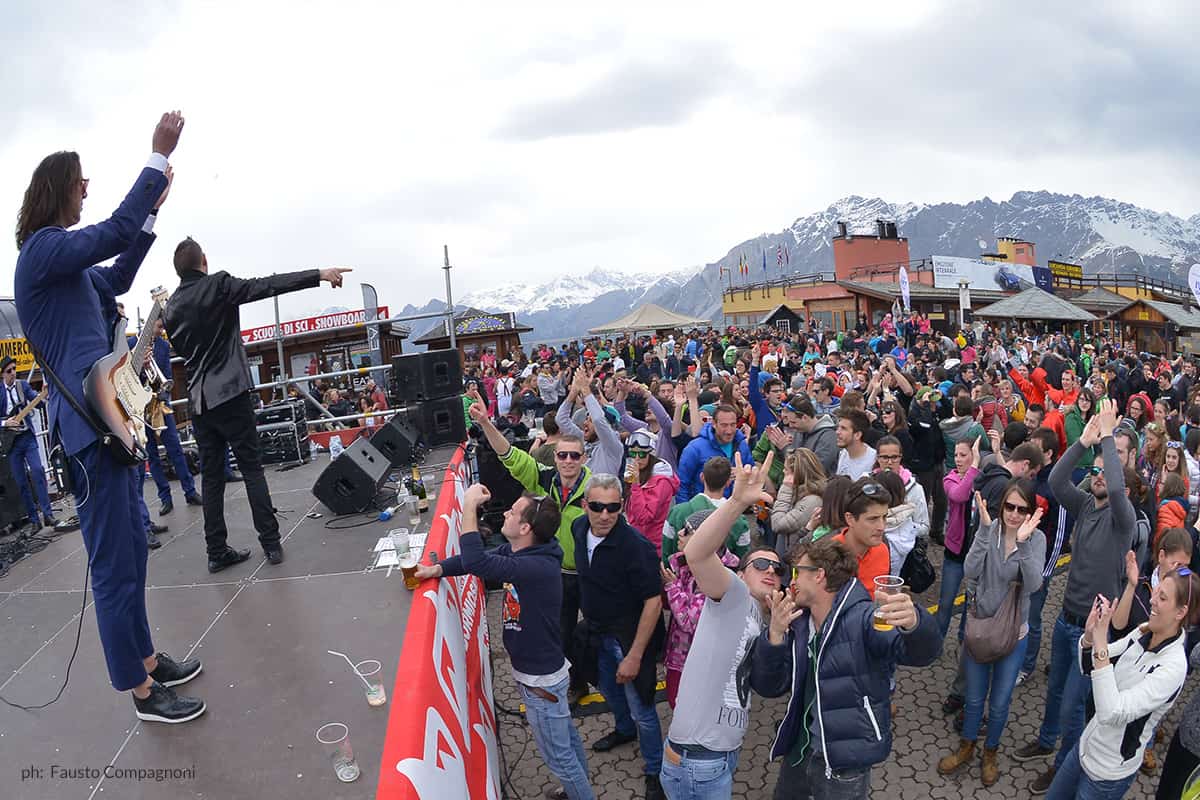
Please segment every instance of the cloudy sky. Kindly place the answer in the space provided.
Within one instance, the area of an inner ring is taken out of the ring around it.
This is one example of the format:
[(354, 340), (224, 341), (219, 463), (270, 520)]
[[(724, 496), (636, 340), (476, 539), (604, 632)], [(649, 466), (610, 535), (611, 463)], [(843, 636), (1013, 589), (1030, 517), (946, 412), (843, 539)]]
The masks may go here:
[[(212, 267), (246, 276), (339, 263), (357, 268), (347, 289), (316, 290), (283, 299), (284, 317), (301, 317), (333, 305), (362, 307), (356, 280), (370, 280), (391, 308), (443, 296), (442, 245), (449, 244), (457, 293), (600, 267), (630, 271), (675, 270), (716, 260), (737, 243), (853, 193), (921, 203), (1005, 197), (1022, 188), (1105, 195), (1188, 218), (1200, 210), (1198, 18), (1191, 2), (1088, 3), (966, 2), (731, 4), (467, 4), (258, 2), (10, 2), (0, 8), (0, 213), (13, 222), (30, 172), (43, 155), (60, 148), (80, 151), (90, 186), (83, 221), (96, 222), (115, 209), (147, 155), (153, 126), (162, 110), (181, 107), (188, 121), (175, 157), (176, 184), (156, 230), (160, 235), (129, 298), (137, 306), (156, 284), (176, 285), (170, 259), (175, 242), (189, 234), (205, 246)], [(270, 303), (258, 303), (242, 313), (247, 324), (272, 320)], [(0, 294), (11, 293), (15, 247), (10, 244)]]

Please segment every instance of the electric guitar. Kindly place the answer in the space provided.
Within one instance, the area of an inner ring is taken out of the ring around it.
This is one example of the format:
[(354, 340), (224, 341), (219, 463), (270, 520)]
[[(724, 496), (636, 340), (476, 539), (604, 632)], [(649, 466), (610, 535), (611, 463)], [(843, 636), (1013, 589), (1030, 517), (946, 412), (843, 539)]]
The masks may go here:
[(146, 429), (147, 409), (154, 397), (154, 392), (143, 384), (141, 374), (144, 367), (147, 348), (153, 340), (156, 324), (161, 317), (167, 293), (161, 286), (151, 292), (154, 303), (146, 319), (135, 347), (130, 351), (125, 331), (125, 318), (118, 318), (113, 331), (113, 351), (93, 363), (83, 382), (84, 396), (94, 415), (106, 431), (132, 451), (145, 448), (147, 440)]
[(18, 434), (25, 432), (23, 421), (47, 396), (47, 388), (43, 386), (42, 390), (16, 414), (6, 419), (5, 422), (12, 421), (12, 425), (0, 426), (0, 457), (6, 457), (11, 450), (12, 444)]

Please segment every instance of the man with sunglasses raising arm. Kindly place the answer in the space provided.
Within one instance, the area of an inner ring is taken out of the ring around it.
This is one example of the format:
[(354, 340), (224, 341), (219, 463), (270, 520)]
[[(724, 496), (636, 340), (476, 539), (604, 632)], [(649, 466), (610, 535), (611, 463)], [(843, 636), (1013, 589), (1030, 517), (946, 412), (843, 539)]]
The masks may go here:
[[(1062, 608), (1053, 631), (1050, 671), (1043, 720), (1037, 739), (1012, 754), (1017, 761), (1041, 760), (1053, 754), (1061, 732), (1061, 746), (1052, 766), (1033, 781), (1032, 794), (1046, 793), (1056, 772), (1078, 740), (1084, 728), (1086, 702), (1091, 689), (1091, 679), (1082, 674), (1077, 656), (1078, 645), (1096, 596), (1117, 597), (1122, 593), (1122, 580), (1125, 575), (1125, 555), (1131, 548), (1136, 513), (1128, 497), (1126, 473), (1119, 456), (1113, 435), (1117, 422), (1117, 408), (1113, 401), (1105, 398), (1075, 444), (1060, 457), (1049, 476), (1050, 487), (1060, 504), (1076, 521), (1072, 537), (1072, 556)], [(1069, 478), (1085, 449), (1100, 444), (1100, 451), (1091, 470), (1091, 495), (1077, 488)]]
[[(574, 637), (580, 611), (580, 593), (574, 540), (570, 525), (583, 515), (584, 488), (591, 475), (582, 439), (564, 432), (559, 438), (555, 455), (555, 468), (550, 468), (540, 464), (528, 453), (512, 445), (493, 423), (484, 404), (477, 402), (468, 409), (469, 417), (480, 426), (489, 444), (511, 475), (529, 492), (550, 497), (560, 512), (560, 522), (555, 536), (563, 552), (561, 568), (562, 584), (562, 600), (560, 616), (560, 627), (563, 647), (568, 660), (574, 665), (579, 663), (573, 652)], [(577, 666), (572, 666), (568, 693), (571, 704), (587, 692), (587, 686)]]
[(730, 798), (733, 776), (748, 722), (750, 699), (749, 673), (752, 650), (769, 614), (768, 600), (781, 588), (786, 567), (773, 548), (753, 548), (740, 562), (735, 576), (717, 554), (743, 512), (764, 497), (763, 488), (774, 454), (768, 453), (761, 467), (741, 466), (739, 455), (732, 497), (717, 509), (702, 510), (695, 515), (705, 517), (684, 548), (687, 563), (705, 599), (680, 680), (679, 694), (665, 746), (661, 777), (664, 793), (672, 800)]

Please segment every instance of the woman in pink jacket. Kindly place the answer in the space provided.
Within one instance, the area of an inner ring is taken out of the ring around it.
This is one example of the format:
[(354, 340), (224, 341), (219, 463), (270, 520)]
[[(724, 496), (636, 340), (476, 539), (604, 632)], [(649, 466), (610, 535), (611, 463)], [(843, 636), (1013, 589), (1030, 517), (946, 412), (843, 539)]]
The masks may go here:
[(625, 480), (630, 487), (625, 513), (629, 523), (654, 545), (660, 557), (662, 553), (662, 538), (664, 525), (679, 485), (679, 481), (668, 463), (653, 454), (657, 437), (647, 429), (642, 429), (630, 435), (627, 444), (627, 451)]
[(943, 482), (947, 497), (947, 513), (944, 536), (944, 557), (942, 569), (940, 597), (936, 618), (943, 637), (948, 631), (955, 608), (954, 603), (964, 576), (964, 560), (971, 546), (970, 523), (974, 479), (979, 473), (980, 454), (979, 447), (980, 437), (975, 437), (973, 442), (961, 440), (956, 443), (954, 453), (955, 468), (944, 477)]

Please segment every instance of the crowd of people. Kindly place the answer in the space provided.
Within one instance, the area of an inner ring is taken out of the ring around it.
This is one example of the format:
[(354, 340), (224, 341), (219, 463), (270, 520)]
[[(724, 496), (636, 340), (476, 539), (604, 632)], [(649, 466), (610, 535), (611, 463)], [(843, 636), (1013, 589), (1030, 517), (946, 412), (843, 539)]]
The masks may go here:
[[(1158, 798), (1176, 798), (1200, 760), (1200, 700), (1175, 732), (1158, 728), (1184, 686), (1200, 604), (1195, 520), (1200, 482), (1200, 384), (1192, 358), (1133, 352), (1104, 337), (985, 326), (940, 334), (925, 315), (895, 313), (840, 332), (733, 329), (543, 345), (468, 364), (464, 414), (526, 493), (503, 516), (501, 548), (485, 551), (477, 522), (491, 495), (481, 486), (467, 493), (462, 556), (420, 567), (423, 578), (472, 573), (505, 582), (504, 639), (538, 749), (562, 785), (558, 797), (595, 797), (570, 706), (594, 685), (613, 715), (613, 729), (590, 746), (596, 753), (639, 742), (647, 798), (729, 797), (754, 695), (790, 698), (770, 754), (782, 761), (775, 798), (865, 798), (874, 766), (889, 757), (897, 665), (923, 668), (939, 658), (952, 627), (959, 641), (958, 670), (941, 707), (961, 737), (935, 766), (942, 775), (967, 772), (991, 787), (1011, 759), (1045, 764), (1029, 790), (1052, 797), (1122, 798), (1140, 771), (1159, 775)], [(1002, 746), (1012, 695), (1041, 665), (1049, 671), (1038, 738)], [(660, 662), (673, 714), (665, 736), (654, 705)], [(1043, 611), (1051, 581), (1065, 581), (1061, 611), (1046, 632)], [(933, 616), (912, 595), (928, 591), (940, 598)], [(1169, 743), (1160, 766), (1153, 748), (1160, 736)], [(939, 569), (929, 559), (930, 547), (942, 548)]]

